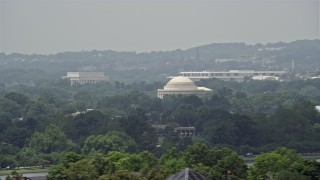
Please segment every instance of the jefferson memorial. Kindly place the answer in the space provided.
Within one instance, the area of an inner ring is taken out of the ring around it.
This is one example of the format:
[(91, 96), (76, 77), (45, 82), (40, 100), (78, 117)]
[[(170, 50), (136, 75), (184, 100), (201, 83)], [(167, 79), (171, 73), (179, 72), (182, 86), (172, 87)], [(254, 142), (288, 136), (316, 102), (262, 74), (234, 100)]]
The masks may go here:
[(197, 87), (192, 80), (187, 77), (179, 76), (172, 78), (164, 87), (163, 89), (158, 89), (158, 98), (162, 99), (165, 95), (178, 94), (190, 95), (191, 94), (204, 94), (212, 91), (211, 89), (204, 87)]

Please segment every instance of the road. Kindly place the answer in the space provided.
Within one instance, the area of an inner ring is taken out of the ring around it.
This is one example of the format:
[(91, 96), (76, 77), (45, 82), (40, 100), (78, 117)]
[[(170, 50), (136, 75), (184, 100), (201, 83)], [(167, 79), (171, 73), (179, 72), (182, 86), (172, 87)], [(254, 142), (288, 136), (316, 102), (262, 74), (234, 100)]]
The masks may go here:
[[(42, 178), (40, 179), (40, 177), (45, 177), (49, 174), (46, 172), (40, 172), (38, 173), (27, 173), (22, 175), (25, 177), (29, 177), (30, 178), (34, 177), (39, 177), (39, 179), (37, 178), (37, 180), (41, 180), (43, 179), (43, 180), (46, 178)], [(6, 180), (4, 179), (8, 176), (6, 175), (2, 176), (0, 176), (0, 179), (2, 180)]]

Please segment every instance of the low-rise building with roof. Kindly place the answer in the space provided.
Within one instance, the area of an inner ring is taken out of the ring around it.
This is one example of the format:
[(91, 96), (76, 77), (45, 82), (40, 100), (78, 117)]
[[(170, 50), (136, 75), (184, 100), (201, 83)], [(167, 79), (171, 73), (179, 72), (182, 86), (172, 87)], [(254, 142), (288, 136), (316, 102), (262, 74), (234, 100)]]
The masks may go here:
[(179, 136), (180, 137), (191, 137), (195, 136), (195, 127), (176, 127), (175, 129), (174, 127), (174, 132), (176, 132)]
[(253, 76), (252, 79), (255, 80), (270, 81), (280, 81), (280, 78), (275, 76), (270, 76), (260, 75), (258, 76)]
[(72, 85), (81, 84), (94, 83), (107, 82), (109, 79), (109, 77), (105, 76), (104, 72), (67, 72), (67, 76), (64, 76), (61, 78), (65, 79), (69, 79), (71, 84)]
[(272, 76), (279, 77), (285, 74), (287, 72), (283, 71), (265, 71), (245, 70), (230, 70), (228, 71), (213, 71), (193, 72), (180, 72), (181, 76), (187, 77), (193, 80), (207, 79), (211, 78), (215, 78), (227, 81), (234, 81), (241, 82), (246, 78), (244, 77), (263, 76)]

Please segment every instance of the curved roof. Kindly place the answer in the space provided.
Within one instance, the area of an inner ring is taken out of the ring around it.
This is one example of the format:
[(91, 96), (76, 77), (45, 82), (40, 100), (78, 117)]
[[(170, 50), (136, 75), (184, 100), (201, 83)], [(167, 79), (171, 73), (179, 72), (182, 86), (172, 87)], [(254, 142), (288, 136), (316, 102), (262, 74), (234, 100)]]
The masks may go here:
[(168, 82), (164, 88), (166, 90), (172, 89), (187, 90), (197, 90), (198, 88), (191, 79), (190, 79), (186, 77), (180, 76), (176, 76), (178, 77), (175, 77)]
[(182, 76), (178, 76), (173, 78), (167, 83), (190, 83), (194, 84), (192, 80), (187, 77)]

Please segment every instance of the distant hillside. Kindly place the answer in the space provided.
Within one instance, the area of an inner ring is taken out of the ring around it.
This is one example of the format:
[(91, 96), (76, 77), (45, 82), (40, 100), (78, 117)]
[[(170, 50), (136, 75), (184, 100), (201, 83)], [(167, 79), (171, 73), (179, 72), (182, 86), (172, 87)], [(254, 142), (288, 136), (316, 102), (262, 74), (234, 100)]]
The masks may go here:
[(317, 71), (320, 65), (320, 40), (299, 40), (294, 42), (286, 43), (281, 42), (276, 43), (248, 45), (244, 43), (216, 43), (200, 46), (185, 50), (176, 49), (172, 51), (143, 53), (129, 52), (118, 52), (109, 50), (99, 51), (64, 52), (51, 55), (37, 55), (39, 54), (28, 55), (15, 53), (11, 54), (0, 53), (0, 82), (5, 84), (22, 83), (32, 83), (42, 79), (56, 79), (70, 71), (86, 70), (105, 71), (107, 75), (111, 76), (112, 80), (132, 82), (135, 81), (147, 81), (160, 80), (167, 75), (174, 75), (181, 71), (227, 70), (234, 69), (253, 69), (260, 70), (264, 69), (287, 70), (291, 69), (292, 62), (294, 59), (294, 69), (296, 72)]

